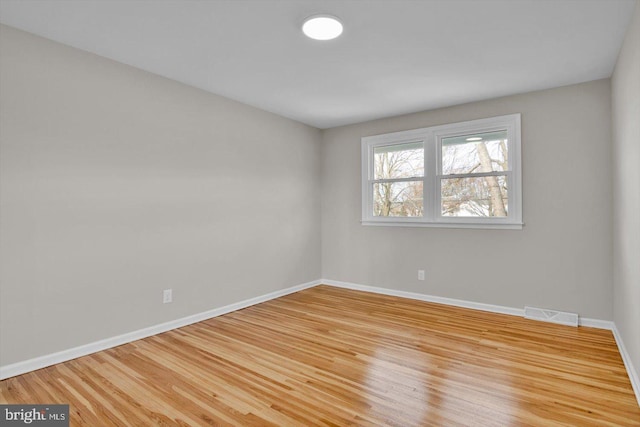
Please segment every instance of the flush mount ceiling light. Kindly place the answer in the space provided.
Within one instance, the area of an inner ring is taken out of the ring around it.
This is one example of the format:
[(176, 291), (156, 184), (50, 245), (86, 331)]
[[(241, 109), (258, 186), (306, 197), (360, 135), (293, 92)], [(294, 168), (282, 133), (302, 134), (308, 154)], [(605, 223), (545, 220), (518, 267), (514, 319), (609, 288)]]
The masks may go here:
[(334, 39), (341, 35), (343, 30), (343, 25), (336, 17), (329, 15), (314, 15), (306, 18), (302, 26), (302, 32), (308, 37), (317, 40), (329, 40)]

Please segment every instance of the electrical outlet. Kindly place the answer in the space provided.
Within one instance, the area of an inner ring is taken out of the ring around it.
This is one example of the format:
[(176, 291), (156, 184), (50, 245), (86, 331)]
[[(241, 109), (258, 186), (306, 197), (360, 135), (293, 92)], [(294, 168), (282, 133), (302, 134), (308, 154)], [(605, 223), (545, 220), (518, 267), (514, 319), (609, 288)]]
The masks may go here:
[(164, 304), (173, 302), (172, 301), (172, 289), (167, 289), (163, 291), (163, 302)]
[(423, 281), (425, 280), (425, 270), (418, 270), (418, 280)]

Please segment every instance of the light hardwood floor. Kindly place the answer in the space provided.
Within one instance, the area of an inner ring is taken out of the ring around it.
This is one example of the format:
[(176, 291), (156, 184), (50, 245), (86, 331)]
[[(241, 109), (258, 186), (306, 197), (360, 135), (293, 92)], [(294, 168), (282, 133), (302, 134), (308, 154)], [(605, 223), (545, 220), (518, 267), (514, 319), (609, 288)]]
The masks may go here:
[(320, 286), (196, 324), (0, 382), (1, 403), (70, 403), (72, 425), (94, 426), (209, 425), (274, 426), (350, 425), (437, 426), (640, 426), (640, 411), (612, 334), (606, 330), (567, 327), (496, 314), (324, 286)]

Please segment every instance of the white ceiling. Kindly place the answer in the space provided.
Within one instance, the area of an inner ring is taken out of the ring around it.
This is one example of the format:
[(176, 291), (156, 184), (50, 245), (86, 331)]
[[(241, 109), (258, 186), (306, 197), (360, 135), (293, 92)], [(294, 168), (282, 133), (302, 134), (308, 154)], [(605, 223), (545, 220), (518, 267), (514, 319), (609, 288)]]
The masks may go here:
[[(610, 76), (635, 4), (632, 0), (207, 0), (0, 0), (0, 22), (321, 128), (330, 127), (512, 94), (571, 84)], [(340, 17), (346, 27), (341, 38), (324, 43), (305, 38), (299, 30), (304, 17), (324, 12)]]

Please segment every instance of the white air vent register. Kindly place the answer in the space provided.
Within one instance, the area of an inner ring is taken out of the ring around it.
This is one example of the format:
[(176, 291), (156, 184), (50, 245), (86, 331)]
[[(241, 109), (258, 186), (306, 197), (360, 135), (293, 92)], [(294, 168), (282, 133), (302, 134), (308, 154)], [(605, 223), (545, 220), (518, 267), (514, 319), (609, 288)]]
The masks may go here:
[(579, 317), (577, 313), (564, 312), (559, 311), (526, 306), (524, 317), (528, 319), (538, 320), (560, 324), (578, 327)]

